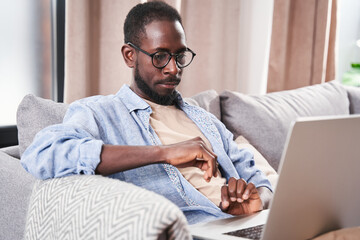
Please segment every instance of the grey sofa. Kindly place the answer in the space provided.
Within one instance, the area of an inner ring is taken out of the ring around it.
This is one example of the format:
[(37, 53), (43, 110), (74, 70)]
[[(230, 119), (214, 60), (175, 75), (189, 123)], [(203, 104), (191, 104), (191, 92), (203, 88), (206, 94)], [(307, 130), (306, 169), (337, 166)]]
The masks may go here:
[[(19, 136), (19, 146), (0, 149), (1, 208), (0, 219), (0, 239), (157, 239), (191, 239), (185, 217), (177, 207), (161, 196), (127, 183), (99, 176), (74, 176), (43, 181), (36, 180), (21, 167), (19, 160), (21, 155), (38, 131), (46, 126), (60, 122), (67, 108), (67, 104), (57, 103), (30, 95), (23, 99), (18, 109), (17, 123)], [(198, 105), (211, 112), (222, 121), (233, 134), (240, 147), (248, 147), (254, 150), (256, 162), (271, 180), (272, 184), (276, 185), (276, 173), (290, 123), (298, 117), (328, 115), (337, 115), (360, 114), (360, 88), (345, 87), (334, 81), (331, 82), (292, 90), (252, 96), (230, 91), (225, 91), (219, 95), (214, 90), (206, 91), (185, 100), (191, 104)]]

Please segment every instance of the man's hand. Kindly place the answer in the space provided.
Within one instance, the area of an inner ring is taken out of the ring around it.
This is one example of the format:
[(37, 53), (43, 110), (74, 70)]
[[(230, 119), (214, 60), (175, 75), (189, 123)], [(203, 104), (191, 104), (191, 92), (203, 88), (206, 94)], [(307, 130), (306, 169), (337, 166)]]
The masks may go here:
[(207, 147), (204, 141), (199, 137), (186, 141), (169, 145), (164, 145), (165, 161), (167, 163), (173, 165), (177, 167), (187, 167), (192, 166), (197, 167), (204, 171), (204, 178), (208, 183), (212, 177), (217, 175), (217, 156), (209, 149)]
[(108, 175), (122, 171), (124, 171), (151, 164), (160, 163), (167, 163), (179, 167), (187, 167), (192, 166), (197, 167), (204, 171), (204, 180), (209, 181), (213, 176), (217, 177), (217, 157), (211, 150), (207, 148), (203, 140), (199, 137), (186, 141), (169, 145), (145, 146), (131, 146), (109, 145), (103, 145), (102, 151), (100, 156), (101, 160), (96, 169), (96, 174)]
[(247, 184), (244, 179), (240, 179), (236, 180), (234, 177), (230, 178), (227, 186), (223, 186), (221, 190), (221, 200), (220, 207), (222, 211), (233, 215), (237, 215), (248, 214), (260, 211), (264, 208), (258, 191), (252, 182)]

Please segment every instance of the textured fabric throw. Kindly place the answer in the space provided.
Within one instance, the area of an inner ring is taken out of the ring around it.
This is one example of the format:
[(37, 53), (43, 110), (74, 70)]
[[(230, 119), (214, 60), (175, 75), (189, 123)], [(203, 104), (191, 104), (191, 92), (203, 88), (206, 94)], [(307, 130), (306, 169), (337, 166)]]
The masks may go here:
[(124, 239), (176, 239), (191, 239), (186, 219), (182, 212), (173, 204), (163, 197), (154, 193), (125, 182), (100, 176), (77, 176), (67, 177), (47, 180), (45, 181), (37, 180), (34, 187), (29, 207), (25, 232), (25, 239)]

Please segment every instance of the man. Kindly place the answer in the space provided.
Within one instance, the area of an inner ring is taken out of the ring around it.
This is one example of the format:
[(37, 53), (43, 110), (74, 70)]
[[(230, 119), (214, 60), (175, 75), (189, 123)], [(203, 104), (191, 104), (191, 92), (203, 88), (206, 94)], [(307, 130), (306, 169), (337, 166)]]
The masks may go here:
[(193, 60), (195, 53), (187, 47), (186, 40), (181, 18), (176, 10), (162, 2), (150, 2), (135, 6), (129, 13), (124, 24), (125, 43), (121, 49), (126, 65), (133, 69), (133, 80), (130, 87), (125, 84), (116, 95), (90, 97), (71, 104), (65, 116), (62, 124), (51, 126), (39, 132), (32, 144), (24, 153), (21, 161), (25, 169), (37, 177), (43, 179), (66, 176), (73, 174), (100, 174), (132, 183), (165, 196), (179, 207), (185, 214), (190, 224), (215, 218), (227, 217), (231, 214), (246, 214), (262, 210), (268, 202), (271, 195), (271, 185), (261, 172), (255, 168), (252, 154), (244, 149), (238, 149), (230, 132), (214, 116), (200, 108), (187, 104), (175, 89), (180, 82), (183, 71)]

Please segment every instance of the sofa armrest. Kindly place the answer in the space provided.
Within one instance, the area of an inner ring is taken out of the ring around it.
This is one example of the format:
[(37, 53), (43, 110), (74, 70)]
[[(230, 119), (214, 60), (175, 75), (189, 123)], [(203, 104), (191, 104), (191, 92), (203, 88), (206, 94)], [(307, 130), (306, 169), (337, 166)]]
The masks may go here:
[(1, 208), (0, 213), (0, 224), (1, 228), (0, 233), (0, 239), (4, 240), (23, 239), (23, 237), (26, 219), (26, 214), (28, 210), (28, 206), (33, 187), (36, 180), (33, 176), (26, 172), (20, 163), (19, 159), (11, 156), (1, 149), (0, 152), (0, 180), (1, 184), (0, 191), (0, 204)]
[(19, 146), (17, 145), (14, 146), (6, 147), (0, 149), (0, 150), (4, 152), (10, 156), (15, 158), (20, 159), (20, 155)]
[(165, 234), (172, 239), (191, 239), (186, 219), (178, 207), (163, 197), (157, 194), (125, 182), (96, 175), (77, 175), (68, 177), (47, 180), (43, 181), (38, 180), (35, 184), (31, 198), (27, 220), (25, 235), (25, 239), (157, 239)]

